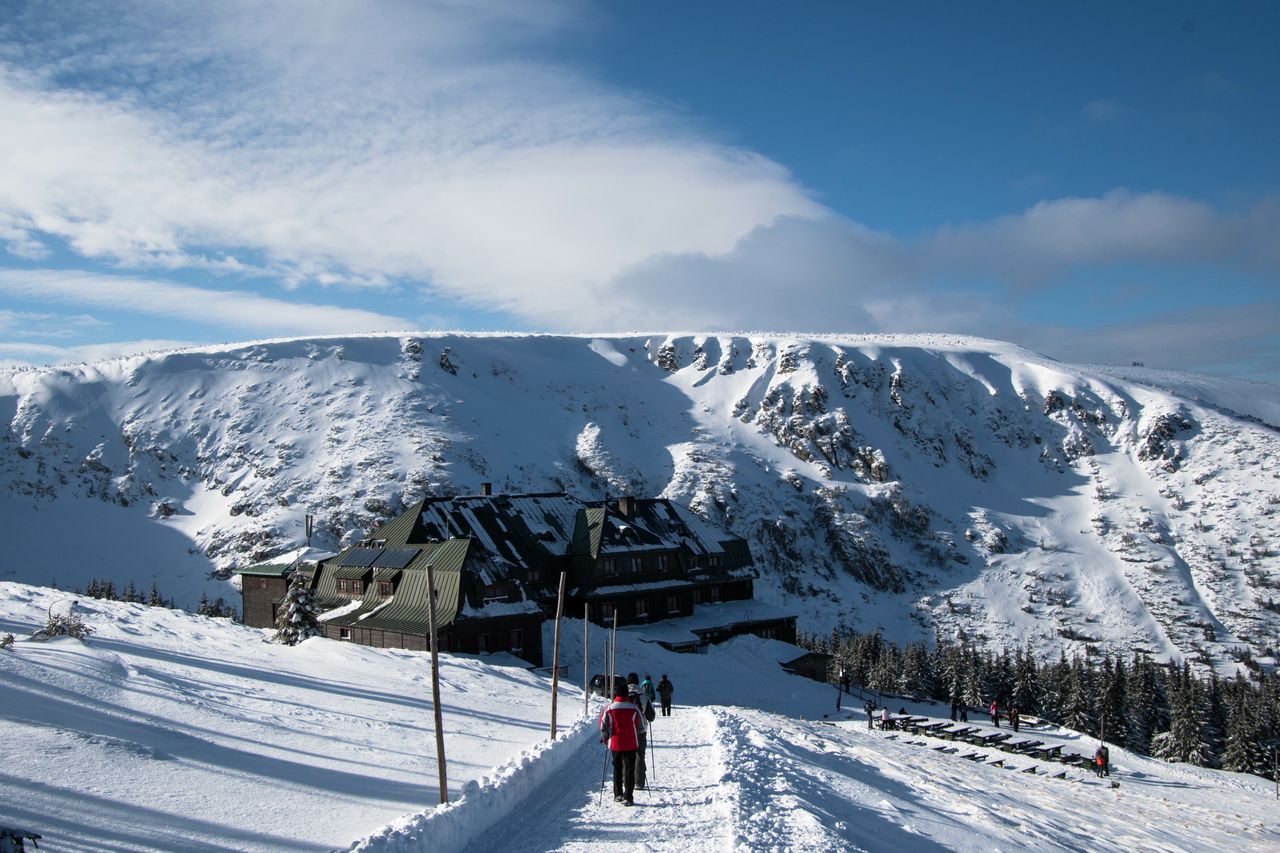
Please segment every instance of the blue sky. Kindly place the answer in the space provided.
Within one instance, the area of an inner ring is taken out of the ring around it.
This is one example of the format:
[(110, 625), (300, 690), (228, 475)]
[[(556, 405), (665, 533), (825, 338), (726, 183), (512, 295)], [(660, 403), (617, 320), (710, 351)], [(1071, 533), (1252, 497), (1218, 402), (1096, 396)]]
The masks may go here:
[(187, 344), (309, 334), (442, 328), (537, 331), (742, 330), (837, 332), (956, 332), (1013, 341), (1064, 360), (1149, 365), (1280, 381), (1280, 61), (1275, 58), (1280, 8), (1268, 3), (982, 4), (593, 3), (544, 0), (516, 3), (44, 3), (0, 2), (0, 361), (44, 364)]

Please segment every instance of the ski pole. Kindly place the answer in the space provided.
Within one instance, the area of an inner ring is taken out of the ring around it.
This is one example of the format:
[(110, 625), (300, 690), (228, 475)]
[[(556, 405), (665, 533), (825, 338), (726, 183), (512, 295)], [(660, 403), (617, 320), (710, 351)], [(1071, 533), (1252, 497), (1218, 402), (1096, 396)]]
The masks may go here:
[(652, 758), (654, 754), (654, 750), (652, 729), (651, 728), (646, 746), (650, 761), (649, 765), (649, 769), (653, 771), (652, 776), (656, 781), (656, 763), (652, 763)]
[(610, 751), (606, 746), (604, 758), (604, 763), (602, 767), (602, 775), (598, 805), (602, 806), (605, 783), (607, 773), (608, 763), (610, 755)]

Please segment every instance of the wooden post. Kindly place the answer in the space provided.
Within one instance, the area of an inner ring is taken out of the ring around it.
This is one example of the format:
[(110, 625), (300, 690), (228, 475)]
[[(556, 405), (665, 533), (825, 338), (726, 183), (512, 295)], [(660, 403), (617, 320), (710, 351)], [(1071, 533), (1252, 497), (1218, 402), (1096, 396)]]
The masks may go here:
[(437, 635), (435, 620), (435, 611), (436, 607), (433, 568), (430, 561), (426, 567), (427, 581), (429, 646), (430, 650), (433, 704), (439, 778), (440, 803), (448, 803), (446, 764), (440, 700)]
[(551, 708), (550, 736), (553, 741), (557, 734), (557, 713), (558, 683), (560, 632), (567, 573), (562, 571), (560, 575), (556, 615), (554, 630)]
[(590, 687), (589, 680), (589, 604), (584, 603), (583, 620), (584, 631), (583, 636), (583, 678), (584, 708), (584, 717), (590, 717), (589, 700), (589, 691)]
[(616, 637), (618, 617), (618, 612), (615, 604), (613, 616), (613, 622), (611, 638), (610, 663), (611, 673), (611, 679), (609, 687), (610, 693), (610, 699), (612, 699), (617, 677), (616, 668)]

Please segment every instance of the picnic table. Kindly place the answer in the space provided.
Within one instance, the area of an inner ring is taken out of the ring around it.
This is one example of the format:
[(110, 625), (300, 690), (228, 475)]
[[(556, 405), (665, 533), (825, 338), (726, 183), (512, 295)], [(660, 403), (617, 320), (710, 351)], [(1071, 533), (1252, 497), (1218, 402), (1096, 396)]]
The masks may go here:
[(1044, 741), (1034, 740), (1025, 740), (1025, 741), (1005, 743), (1003, 747), (1009, 751), (1017, 753), (1028, 753), (1037, 747), (1042, 746)]

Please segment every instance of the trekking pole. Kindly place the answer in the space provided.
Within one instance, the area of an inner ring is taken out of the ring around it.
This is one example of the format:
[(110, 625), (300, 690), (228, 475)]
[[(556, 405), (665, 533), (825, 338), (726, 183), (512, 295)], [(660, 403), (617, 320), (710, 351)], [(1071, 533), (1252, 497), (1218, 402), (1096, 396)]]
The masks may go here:
[(648, 754), (648, 758), (647, 762), (653, 778), (656, 780), (656, 763), (651, 762), (654, 754), (653, 734), (653, 730), (650, 729), (646, 745)]
[(604, 754), (604, 763), (602, 767), (602, 776), (598, 801), (598, 805), (602, 806), (603, 798), (609, 758), (610, 756), (610, 750), (606, 747)]

